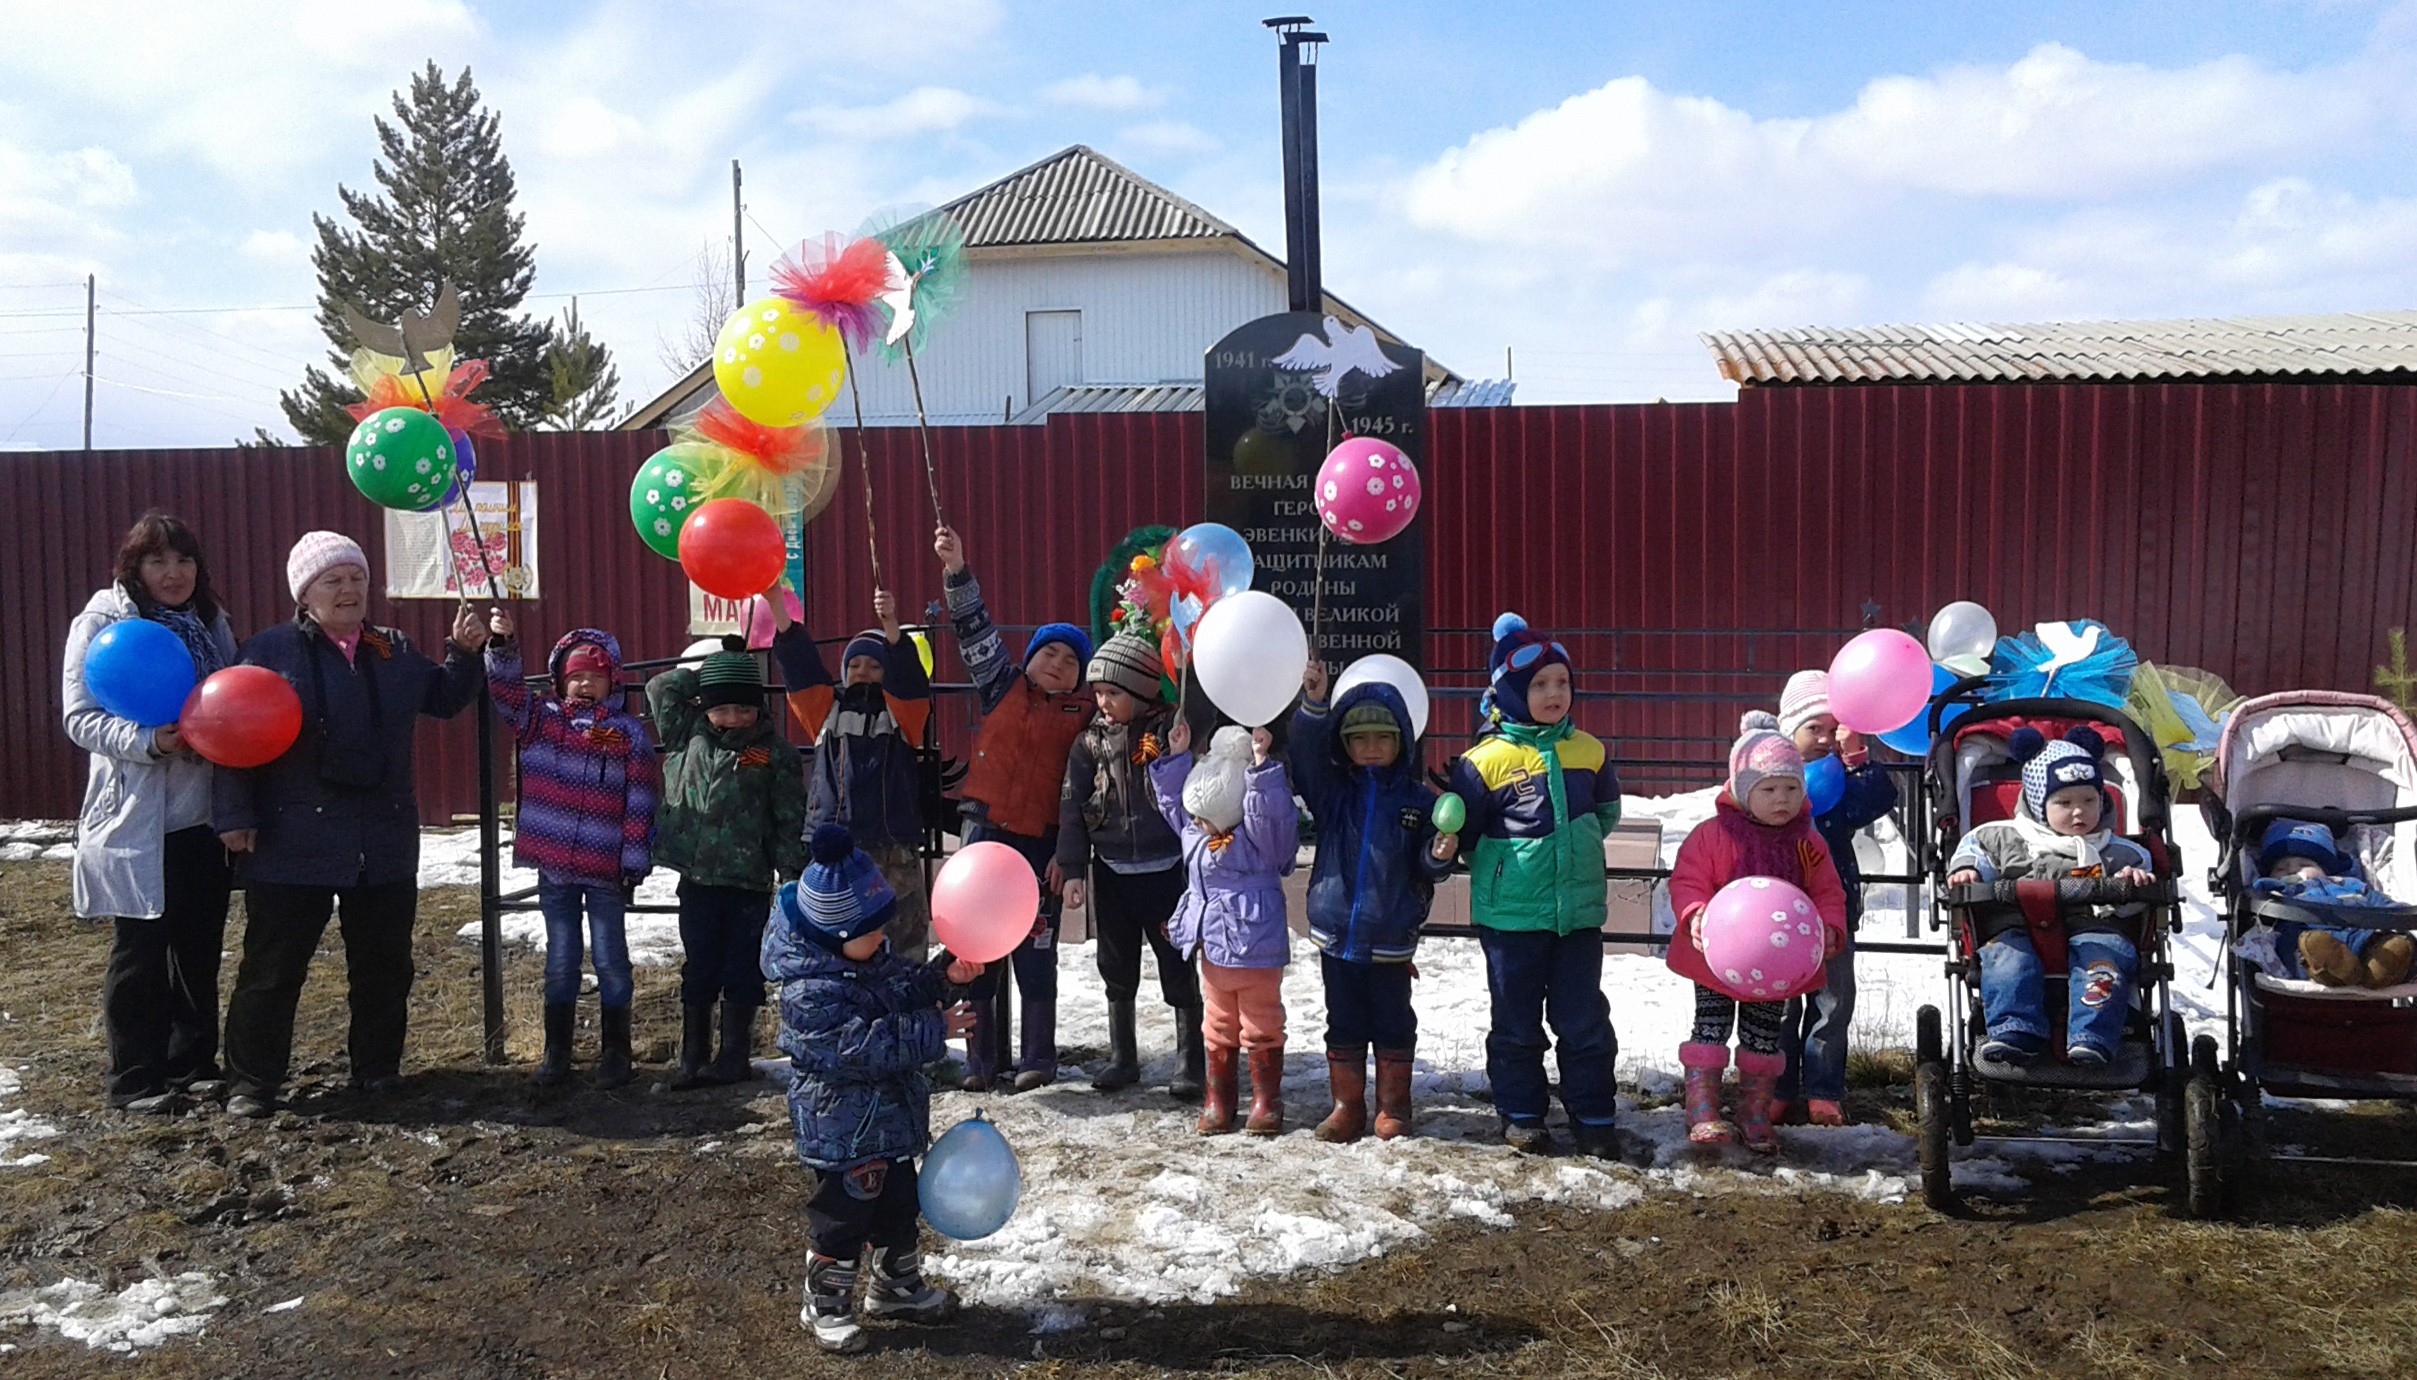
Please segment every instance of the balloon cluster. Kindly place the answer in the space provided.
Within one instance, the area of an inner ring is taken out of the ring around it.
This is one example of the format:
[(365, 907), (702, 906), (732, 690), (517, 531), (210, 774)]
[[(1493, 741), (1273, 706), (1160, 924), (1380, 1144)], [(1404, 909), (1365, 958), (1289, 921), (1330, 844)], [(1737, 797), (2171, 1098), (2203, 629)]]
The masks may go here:
[(1120, 591), (1124, 600), (1117, 622), (1119, 630), (1156, 641), (1164, 664), (1173, 672), (1189, 664), (1198, 623), (1211, 604), (1249, 589), (1255, 577), (1255, 561), (1245, 540), (1229, 526), (1205, 522), (1182, 530), (1157, 550), (1135, 556)]
[[(1977, 603), (1957, 600), (1935, 613), (1922, 643), (1894, 629), (1872, 629), (1855, 638), (1834, 658), (1829, 671), (1830, 708), (1842, 727), (1875, 737), (1894, 750), (1917, 756), (1926, 754), (1933, 742), (1928, 710), (1934, 701), (1965, 678), (1988, 675), (1998, 635), (1994, 615)], [(1823, 797), (1833, 806), (1844, 792), (1843, 773), (1807, 773), (1808, 798), (1816, 814), (1826, 813)], [(1943, 711), (1940, 726), (1942, 732), (1970, 707), (1960, 704)]]
[(181, 638), (161, 624), (143, 619), (124, 619), (102, 630), (87, 646), (83, 670), (86, 687), (104, 711), (149, 729), (175, 724), (186, 745), (215, 765), (237, 768), (262, 766), (282, 755), (300, 733), (302, 714), (299, 697), (286, 679), (263, 667), (242, 665), (221, 669), (197, 684), (194, 663)]
[(1211, 701), (1238, 723), (1256, 727), (1270, 722), (1290, 704), (1308, 664), (1308, 638), (1293, 610), (1274, 596), (1251, 588), (1256, 565), (1247, 542), (1229, 526), (1202, 522), (1179, 532), (1159, 551), (1135, 556), (1122, 589), (1124, 603), (1117, 621), (1120, 630), (1155, 640), (1168, 668), (1187, 668)]

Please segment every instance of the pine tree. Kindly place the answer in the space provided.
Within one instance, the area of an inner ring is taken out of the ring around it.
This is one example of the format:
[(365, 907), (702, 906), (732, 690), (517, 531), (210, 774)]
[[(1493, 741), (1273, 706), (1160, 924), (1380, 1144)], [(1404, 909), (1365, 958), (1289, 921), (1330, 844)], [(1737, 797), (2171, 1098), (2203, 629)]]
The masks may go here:
[[(343, 407), (360, 399), (347, 374), (353, 341), (339, 314), (344, 301), (355, 303), (374, 319), (395, 321), (405, 308), (428, 311), (447, 280), (460, 292), (461, 320), (454, 342), (456, 358), (487, 360), (491, 373), (475, 397), (516, 430), (538, 425), (555, 404), (554, 372), (549, 357), (558, 339), (548, 324), (517, 313), (534, 279), (533, 251), (522, 243), (523, 218), (511, 209), (516, 184), (501, 145), (499, 116), (484, 109), (467, 67), (450, 85), (432, 60), (393, 101), (396, 123), (375, 119), (381, 154), (372, 166), (379, 193), (337, 188), (350, 227), (315, 214), (319, 322), (332, 347), (333, 377), (312, 367), (298, 389), (280, 397), (288, 422), (309, 443), (340, 444), (354, 423)], [(611, 366), (602, 346), (592, 343), (591, 371), (608, 374)]]
[(618, 374), (606, 347), (585, 332), (574, 297), (559, 324), (550, 327), (551, 342), (547, 355), (551, 392), (549, 405), (541, 424), (544, 429), (572, 431), (610, 429), (620, 417)]

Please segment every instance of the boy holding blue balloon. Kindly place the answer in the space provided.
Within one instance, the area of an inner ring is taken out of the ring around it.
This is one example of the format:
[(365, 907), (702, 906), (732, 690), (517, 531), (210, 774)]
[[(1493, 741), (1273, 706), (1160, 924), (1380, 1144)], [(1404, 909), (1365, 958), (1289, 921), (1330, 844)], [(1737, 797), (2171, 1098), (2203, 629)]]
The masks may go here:
[(1899, 801), (1896, 785), (1885, 769), (1871, 763), (1861, 735), (1842, 728), (1830, 710), (1827, 672), (1815, 669), (1796, 672), (1785, 685), (1777, 718), (1780, 732), (1790, 738), (1805, 761), (1807, 795), (1816, 828), (1827, 846), (1846, 893), (1846, 949), (1828, 966), (1822, 990), (1788, 1001), (1782, 1042), (1788, 1065), (1778, 1088), (1773, 1118), (1783, 1124), (1792, 1121), (1800, 1100), (1804, 1120), (1815, 1126), (1843, 1126), (1849, 1027), (1856, 1002), (1852, 936), (1863, 912), (1862, 883), (1853, 837), (1889, 813)]
[(798, 1156), (818, 1177), (808, 1208), (811, 1249), (800, 1320), (824, 1351), (849, 1354), (866, 1348), (854, 1298), (862, 1257), (869, 1251), (869, 1278), (862, 1310), (865, 1317), (924, 1323), (943, 1321), (955, 1311), (955, 1299), (923, 1280), (918, 1242), (921, 1213), (915, 1159), (929, 1147), (930, 1086), (923, 1069), (943, 1056), (948, 1038), (965, 1033), (974, 1019), (965, 992), (984, 966), (941, 954), (926, 962), (912, 961), (890, 948), (883, 930), (897, 910), (897, 898), (879, 868), (843, 825), (823, 824), (813, 832), (811, 861), (799, 880), (782, 887), (760, 951), (763, 974), (780, 984), (781, 1047), (793, 1064), (787, 1097)]

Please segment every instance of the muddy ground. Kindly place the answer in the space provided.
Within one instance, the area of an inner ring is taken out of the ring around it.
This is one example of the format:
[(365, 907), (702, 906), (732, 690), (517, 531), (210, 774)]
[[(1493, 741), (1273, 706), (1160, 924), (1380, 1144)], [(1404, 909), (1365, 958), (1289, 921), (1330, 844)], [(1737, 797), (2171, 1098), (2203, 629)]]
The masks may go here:
[[(658, 1090), (678, 1016), (669, 972), (639, 970), (640, 1080), (618, 1093), (533, 1094), (520, 1067), (481, 1067), (476, 951), (451, 939), (476, 898), (442, 889), (424, 896), (407, 1095), (373, 1103), (343, 1092), (341, 959), (331, 940), (303, 1000), (294, 1109), (259, 1124), (201, 1111), (174, 1119), (128, 1117), (103, 1107), (97, 997), (107, 938), (67, 917), (63, 863), (0, 864), (0, 1062), (22, 1071), (20, 1106), (58, 1125), (43, 1165), (0, 1171), (0, 1292), (76, 1276), (114, 1290), (153, 1273), (206, 1270), (231, 1299), (200, 1333), (127, 1358), (92, 1352), (49, 1331), (8, 1334), (7, 1376), (340, 1376), (1142, 1375), (1175, 1372), (1342, 1375), (1857, 1376), (2417, 1375), (2417, 1173), (2348, 1168), (2268, 1173), (2226, 1224), (2179, 1221), (2172, 1176), (2143, 1162), (2041, 1174), (2021, 1200), (1975, 1200), (1954, 1217), (1826, 1195), (1692, 1197), (1660, 1188), (1618, 1213), (1521, 1208), (1515, 1230), (1443, 1227), (1422, 1245), (1336, 1274), (1257, 1283), (1214, 1307), (1089, 1306), (1086, 1327), (1037, 1337), (1028, 1315), (979, 1309), (946, 1330), (882, 1332), (871, 1359), (817, 1357), (796, 1324), (806, 1177), (790, 1157), (783, 1110), (770, 1085), (680, 1094)], [(2417, 1149), (2417, 1116), (2391, 1110), (2285, 1121), (2281, 1136), (2368, 1152)], [(515, 1059), (530, 1058), (539, 964), (524, 953), (510, 965)], [(1859, 1117), (1906, 1118), (1904, 1087), (1858, 1089)]]

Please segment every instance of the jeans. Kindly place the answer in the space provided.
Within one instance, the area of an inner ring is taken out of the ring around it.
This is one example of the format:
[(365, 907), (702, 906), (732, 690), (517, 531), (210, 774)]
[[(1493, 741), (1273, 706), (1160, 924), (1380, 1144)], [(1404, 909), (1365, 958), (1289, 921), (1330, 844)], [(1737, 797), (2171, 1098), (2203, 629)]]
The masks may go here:
[(1844, 1100), (1849, 1027), (1855, 1006), (1854, 950), (1851, 938), (1847, 948), (1826, 963), (1824, 987), (1788, 1002), (1782, 1042), (1789, 1062), (1776, 1094), (1783, 1101), (1794, 1101), (1800, 1094), (1807, 1099)]
[(1135, 1002), (1139, 990), (1141, 955), (1145, 944), (1155, 954), (1161, 994), (1171, 1008), (1191, 1008), (1201, 1006), (1201, 984), (1191, 962), (1183, 958), (1167, 935), (1167, 924), (1186, 889), (1186, 871), (1180, 862), (1159, 872), (1116, 874), (1094, 858), (1089, 891), (1090, 914), (1096, 942), (1096, 961), (1109, 1002)]
[(107, 1093), (113, 1104), (123, 1104), (188, 1082), (218, 1077), (219, 1022), (218, 987), (231, 883), (229, 859), (214, 833), (206, 826), (169, 833), (164, 840), (164, 908), (158, 918), (117, 918), (103, 985), (103, 1008), (109, 1055)]
[(1740, 1050), (1767, 1055), (1780, 1053), (1785, 1034), (1784, 1027), (1789, 1007), (1782, 1002), (1741, 1002), (1720, 991), (1695, 983), (1695, 1019), (1690, 1039), (1707, 1044), (1728, 1045), (1733, 1025)]
[(1417, 1023), (1412, 1001), (1412, 977), (1409, 963), (1350, 962), (1321, 953), (1321, 965), (1327, 1014), (1326, 1046), (1330, 1051), (1363, 1052), (1372, 1045), (1378, 1051), (1407, 1052), (1415, 1048)]
[(244, 950), (227, 1012), (225, 1041), (232, 1093), (274, 1099), (289, 1074), (296, 1009), (308, 968), (332, 912), (337, 916), (345, 949), (350, 1019), (347, 1044), (352, 1078), (358, 1084), (398, 1074), (407, 1031), (407, 1001), (414, 977), (412, 938), (418, 892), (416, 882), (408, 879), (371, 886), (336, 888), (257, 883), (247, 886)]
[[(2120, 1043), (2127, 1020), (2137, 963), (2137, 948), (2121, 934), (2086, 932), (2067, 936), (2069, 996), (2067, 1046), (2087, 1045), (2111, 1057)], [(2026, 930), (2004, 932), (1980, 948), (1981, 985), (1987, 1030), (1992, 1037), (2015, 1032), (2045, 1040), (2049, 1035), (2044, 1008), (2044, 969)]]
[[(1010, 954), (1009, 965), (1017, 992), (1027, 1008), (1020, 1066), (1031, 1071), (1055, 1071), (1054, 1019), (1057, 990), (1057, 951), (1062, 901), (1043, 884), (1034, 931)], [(987, 1077), (1010, 1061), (1010, 1030), (1007, 994), (994, 964), (971, 989), (977, 1015), (976, 1026), (967, 1038), (967, 1065), (970, 1073)], [(970, 823), (964, 835), (964, 842), (1001, 842), (1017, 850), (1041, 877), (1055, 855), (1057, 831), (1054, 826), (1041, 838), (1003, 832), (985, 821)]]
[(867, 1245), (897, 1253), (914, 1250), (919, 1240), (920, 1205), (916, 1165), (911, 1159), (872, 1162), (846, 1171), (817, 1171), (815, 1188), (806, 1205), (811, 1248), (816, 1255), (854, 1263)]
[(1548, 1109), (1549, 1089), (1543, 1067), (1548, 1019), (1556, 1038), (1562, 1102), (1574, 1123), (1609, 1126), (1616, 1118), (1616, 1038), (1601, 985), (1602, 949), (1600, 933), (1589, 928), (1564, 937), (1547, 931), (1508, 931), (1479, 926), (1477, 931), (1487, 962), (1492, 1020), (1486, 1043), (1488, 1076), (1498, 1114), (1513, 1124), (1541, 1125)]
[(616, 885), (541, 878), (536, 897), (548, 931), (543, 1000), (547, 1005), (574, 1004), (579, 994), (582, 953), (582, 909), (592, 944), (601, 1007), (621, 1010), (632, 1004), (633, 974), (626, 943), (624, 895)]
[(711, 1005), (717, 998), (752, 1011), (764, 1003), (764, 981), (761, 965), (762, 938), (774, 895), (749, 889), (700, 884), (684, 879), (678, 885), (679, 929), (684, 952), (681, 979), (681, 999), (685, 1006)]

